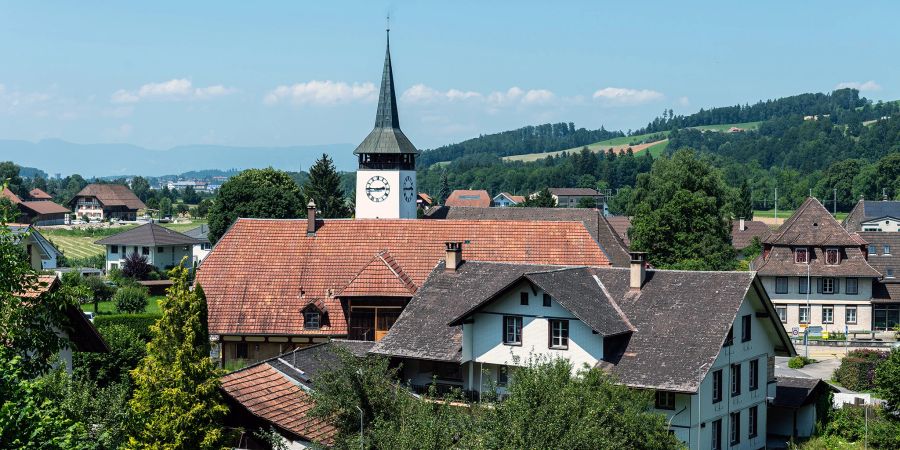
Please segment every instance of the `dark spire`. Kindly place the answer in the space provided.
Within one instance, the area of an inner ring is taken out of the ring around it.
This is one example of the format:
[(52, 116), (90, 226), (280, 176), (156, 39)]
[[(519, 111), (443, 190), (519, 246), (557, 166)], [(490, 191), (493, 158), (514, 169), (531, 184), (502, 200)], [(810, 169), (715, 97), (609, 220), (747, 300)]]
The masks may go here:
[(378, 128), (399, 128), (399, 121), (391, 62), (389, 36), (389, 27), (387, 30), (387, 46), (384, 64), (382, 80), (380, 91), (375, 127)]
[(405, 153), (418, 154), (418, 151), (400, 129), (399, 120), (390, 54), (389, 31), (388, 27), (387, 32), (387, 46), (374, 128), (354, 152), (354, 154), (370, 154), (381, 153), (400, 154)]

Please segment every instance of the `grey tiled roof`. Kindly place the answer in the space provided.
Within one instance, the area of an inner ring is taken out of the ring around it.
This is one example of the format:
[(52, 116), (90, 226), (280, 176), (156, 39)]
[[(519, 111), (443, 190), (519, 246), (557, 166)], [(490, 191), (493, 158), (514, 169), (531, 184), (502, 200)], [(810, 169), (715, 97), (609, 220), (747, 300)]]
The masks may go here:
[[(466, 262), (455, 272), (446, 272), (440, 264), (416, 294), (388, 334), (373, 347), (372, 352), (396, 357), (458, 362), (461, 358), (461, 327), (446, 325), (523, 276), (555, 291), (563, 306), (574, 309), (577, 317), (587, 318), (589, 325), (612, 332), (629, 325), (633, 330), (616, 356), (603, 364), (622, 382), (628, 386), (686, 392), (694, 392), (718, 355), (729, 329), (748, 290), (752, 289), (763, 298), (768, 298), (752, 272), (704, 272), (648, 270), (645, 283), (639, 291), (630, 289), (630, 271), (623, 268), (569, 268)], [(792, 353), (792, 347), (769, 302), (770, 331), (782, 339), (776, 346), (781, 353)], [(620, 321), (615, 317), (618, 313), (615, 306), (625, 317)]]
[(854, 207), (844, 220), (843, 225), (849, 231), (861, 231), (863, 222), (886, 217), (892, 217), (900, 219), (900, 201), (870, 201), (860, 200)]
[(861, 243), (852, 237), (831, 215), (817, 199), (810, 197), (780, 226), (777, 231), (764, 240), (763, 244), (774, 245), (819, 246), (857, 246)]
[(334, 369), (339, 361), (338, 354), (334, 351), (340, 347), (359, 357), (365, 356), (375, 343), (368, 341), (333, 340), (326, 343), (296, 349), (265, 361), (289, 377), (302, 384), (310, 385), (320, 372)]
[[(859, 232), (858, 234), (871, 245), (875, 245), (876, 255), (868, 254), (868, 263), (883, 276), (886, 276), (886, 268), (892, 268), (896, 277), (900, 277), (900, 232)], [(886, 244), (890, 250), (890, 254), (886, 255), (883, 251)], [(896, 280), (900, 283), (900, 278)]]
[(744, 220), (744, 229), (740, 230), (740, 220), (734, 220), (732, 223), (732, 229), (731, 233), (732, 239), (732, 246), (737, 250), (742, 250), (750, 245), (754, 237), (758, 237), (761, 243), (772, 233), (767, 224), (760, 221)]
[(627, 247), (611, 224), (606, 219), (598, 209), (592, 208), (537, 208), (511, 207), (499, 208), (453, 207), (441, 206), (429, 209), (424, 218), (429, 219), (472, 220), (504, 220), (527, 221), (575, 221), (582, 222), (587, 230), (599, 245), (613, 266), (622, 267), (628, 267), (630, 260)]
[(810, 378), (790, 377), (778, 376), (776, 383), (776, 394), (773, 405), (778, 407), (797, 408), (815, 402), (819, 395), (830, 390), (837, 391), (837, 389), (832, 387), (820, 379), (816, 378)]
[(549, 192), (553, 195), (562, 196), (595, 196), (602, 195), (597, 191), (590, 188), (548, 188)]
[(370, 133), (356, 149), (353, 154), (418, 154), (419, 152), (400, 129), (396, 97), (391, 63), (389, 41), (388, 40), (375, 124), (374, 128)]
[(200, 243), (200, 240), (153, 223), (148, 223), (126, 231), (96, 241), (96, 244), (103, 245), (144, 245), (151, 246), (174, 245), (191, 245)]
[(804, 263), (795, 263), (793, 249), (789, 247), (777, 246), (758, 256), (753, 262), (751, 268), (761, 275), (772, 276), (806, 276), (808, 269), (811, 276), (840, 277), (840, 276), (879, 277), (880, 273), (867, 262), (863, 250), (858, 247), (839, 247), (841, 261), (836, 265), (825, 264), (824, 248), (810, 247), (810, 261), (809, 268)]
[(195, 228), (188, 230), (183, 233), (187, 236), (192, 237), (206, 243), (210, 242), (208, 237), (209, 231), (209, 226), (206, 224), (202, 224)]

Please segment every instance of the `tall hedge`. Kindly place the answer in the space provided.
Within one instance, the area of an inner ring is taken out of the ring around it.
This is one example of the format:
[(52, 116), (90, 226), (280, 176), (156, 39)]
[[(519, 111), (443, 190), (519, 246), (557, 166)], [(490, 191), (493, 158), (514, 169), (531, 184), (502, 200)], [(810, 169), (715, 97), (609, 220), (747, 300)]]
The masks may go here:
[(888, 357), (888, 352), (868, 349), (852, 350), (842, 360), (840, 365), (834, 374), (835, 380), (848, 389), (856, 391), (866, 391), (875, 389), (875, 384), (874, 380), (876, 367)]
[(102, 315), (96, 316), (94, 320), (94, 325), (100, 330), (106, 326), (115, 325), (123, 325), (133, 330), (143, 340), (148, 343), (152, 336), (149, 328), (161, 317), (161, 314), (149, 313), (143, 314), (124, 314)]

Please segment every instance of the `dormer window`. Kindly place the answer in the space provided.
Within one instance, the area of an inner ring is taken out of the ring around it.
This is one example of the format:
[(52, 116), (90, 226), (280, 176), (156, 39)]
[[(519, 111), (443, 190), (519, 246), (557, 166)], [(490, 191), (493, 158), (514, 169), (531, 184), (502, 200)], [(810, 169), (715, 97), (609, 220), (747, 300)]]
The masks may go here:
[(835, 265), (839, 264), (840, 260), (840, 254), (838, 249), (834, 248), (827, 248), (825, 254), (826, 252), (826, 264), (831, 265)]
[(868, 247), (868, 255), (872, 256), (877, 255), (877, 246), (874, 244), (869, 244)]
[(802, 264), (809, 264), (809, 256), (807, 248), (798, 248), (794, 250), (795, 258), (795, 263)]
[(304, 329), (311, 330), (316, 330), (320, 329), (321, 325), (321, 313), (318, 309), (314, 307), (309, 307), (304, 313), (304, 321), (303, 325)]

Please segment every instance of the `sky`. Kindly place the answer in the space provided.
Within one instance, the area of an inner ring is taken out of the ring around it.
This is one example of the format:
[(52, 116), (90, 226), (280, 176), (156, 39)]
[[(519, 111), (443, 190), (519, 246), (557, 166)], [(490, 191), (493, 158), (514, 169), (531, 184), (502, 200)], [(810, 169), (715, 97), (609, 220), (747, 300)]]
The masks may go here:
[(712, 2), (361, 1), (157, 2), (69, 1), (22, 2), (0, 1), (0, 139), (28, 140), (60, 139), (77, 143), (126, 143), (156, 149), (195, 144), (242, 146), (285, 146), (359, 143), (372, 128), (384, 55), (386, 15), (390, 15), (392, 61), (399, 100), (401, 126), (416, 146), (423, 150), (492, 132), (549, 122), (574, 122), (578, 127), (628, 130), (641, 127), (668, 108), (685, 115), (703, 108), (747, 103), (806, 92), (827, 92), (839, 86), (857, 86), (868, 99), (900, 100), (900, 26), (900, 2)]

